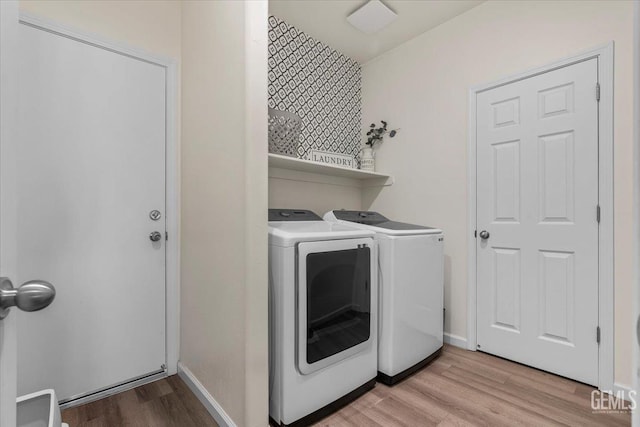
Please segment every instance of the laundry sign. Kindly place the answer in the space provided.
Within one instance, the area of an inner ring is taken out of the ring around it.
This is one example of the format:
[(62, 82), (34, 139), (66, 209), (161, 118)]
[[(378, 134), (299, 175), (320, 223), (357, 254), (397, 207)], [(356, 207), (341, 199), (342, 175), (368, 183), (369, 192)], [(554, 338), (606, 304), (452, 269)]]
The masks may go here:
[(307, 159), (315, 162), (327, 164), (335, 166), (343, 167), (348, 168), (356, 168), (355, 160), (352, 156), (338, 153), (315, 150), (311, 149), (307, 155)]

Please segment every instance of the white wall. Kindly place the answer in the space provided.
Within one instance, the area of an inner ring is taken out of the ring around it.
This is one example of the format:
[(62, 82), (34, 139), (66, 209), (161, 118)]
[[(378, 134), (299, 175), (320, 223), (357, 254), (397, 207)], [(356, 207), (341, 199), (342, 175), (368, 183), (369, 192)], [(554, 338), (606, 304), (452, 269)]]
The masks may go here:
[[(329, 210), (338, 209), (362, 210), (362, 192), (360, 186), (345, 184), (330, 184), (319, 182), (307, 182), (294, 179), (286, 179), (275, 177), (269, 177), (269, 208), (308, 209), (322, 216)], [(304, 174), (296, 174), (299, 179), (305, 179)]]
[(198, 379), (238, 426), (265, 426), (268, 418), (267, 309), (267, 87), (267, 9), (266, 2), (218, 2), (184, 1), (182, 8), (182, 202), (181, 361)]
[(181, 50), (180, 20), (181, 10), (180, 1), (144, 0), (132, 0), (124, 2), (105, 0), (82, 1), (72, 0), (20, 0), (20, 9), (62, 24), (68, 25), (81, 31), (96, 34), (146, 50), (154, 54), (179, 59)]
[(381, 211), (396, 219), (442, 227), (445, 232), (446, 281), (445, 302), (447, 313), (445, 328), (451, 334), (466, 337), (467, 244), (473, 230), (467, 230), (467, 122), (468, 88), (489, 82), (615, 41), (615, 223), (616, 381), (628, 385), (632, 379), (630, 331), (632, 307), (631, 288), (633, 263), (631, 230), (632, 188), (632, 3), (628, 1), (590, 1), (580, 2), (538, 1), (491, 1), (483, 4), (363, 65), (363, 123), (384, 119), (401, 130), (393, 141), (382, 144), (377, 157), (378, 168), (395, 176), (396, 183), (377, 194), (367, 191), (363, 197), (363, 207)]

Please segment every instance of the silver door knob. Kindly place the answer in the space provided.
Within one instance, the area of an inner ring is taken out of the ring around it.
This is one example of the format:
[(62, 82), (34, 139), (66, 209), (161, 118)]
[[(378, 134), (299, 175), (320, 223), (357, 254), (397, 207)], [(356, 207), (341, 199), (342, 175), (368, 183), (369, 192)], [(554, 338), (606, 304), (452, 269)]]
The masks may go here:
[(156, 231), (150, 233), (149, 237), (151, 241), (156, 242), (160, 241), (162, 237), (162, 235), (160, 232)]
[(5, 318), (8, 315), (10, 307), (17, 306), (21, 311), (31, 312), (40, 310), (50, 305), (54, 299), (56, 292), (53, 285), (45, 281), (39, 280), (27, 281), (18, 288), (14, 288), (10, 279), (3, 277), (0, 280), (0, 320)]
[(484, 230), (482, 230), (479, 234), (480, 238), (484, 240), (488, 239), (490, 237), (490, 233), (488, 231)]

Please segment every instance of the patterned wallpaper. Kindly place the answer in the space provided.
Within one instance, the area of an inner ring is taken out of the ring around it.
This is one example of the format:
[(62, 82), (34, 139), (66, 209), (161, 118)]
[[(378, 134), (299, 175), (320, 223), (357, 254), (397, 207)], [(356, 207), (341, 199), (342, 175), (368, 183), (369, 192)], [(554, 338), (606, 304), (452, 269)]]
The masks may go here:
[(310, 149), (329, 151), (356, 156), (360, 150), (361, 128), (361, 67), (357, 62), (334, 50), (274, 16), (269, 16), (269, 68), (268, 101), (269, 107), (292, 112), (301, 117), (302, 125), (300, 140), (299, 157), (304, 158)]

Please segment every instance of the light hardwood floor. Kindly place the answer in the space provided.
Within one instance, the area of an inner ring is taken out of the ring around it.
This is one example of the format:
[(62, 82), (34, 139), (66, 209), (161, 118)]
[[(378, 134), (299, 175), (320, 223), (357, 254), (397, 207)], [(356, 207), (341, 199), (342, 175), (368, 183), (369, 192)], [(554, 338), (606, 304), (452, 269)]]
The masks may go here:
[[(471, 352), (446, 345), (441, 357), (406, 380), (391, 388), (378, 383), (374, 389), (342, 409), (319, 422), (316, 426), (357, 427), (487, 426), (620, 426), (630, 426), (630, 414), (592, 414), (590, 400), (592, 387), (479, 352)], [(72, 427), (123, 426), (158, 427), (170, 426), (181, 427), (213, 427), (217, 424), (183, 382), (176, 375), (108, 398), (64, 411), (62, 419)]]
[(378, 383), (373, 390), (339, 411), (319, 422), (315, 426), (364, 426), (369, 427), (386, 426), (515, 426), (519, 425), (536, 426), (630, 426), (630, 414), (593, 414), (591, 409), (590, 392), (595, 388), (480, 352), (472, 352), (446, 345), (442, 355), (428, 366), (403, 382), (391, 388)]
[(217, 427), (216, 423), (203, 406), (178, 376), (174, 375), (107, 398), (65, 410), (62, 414), (63, 422), (68, 423), (70, 427), (114, 427), (125, 426), (148, 427)]

